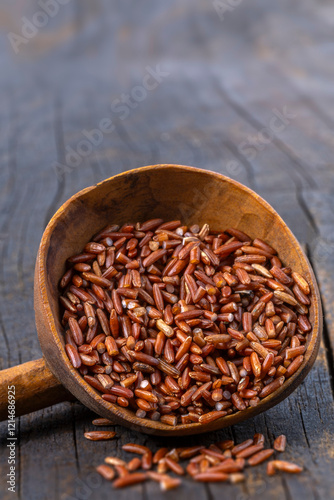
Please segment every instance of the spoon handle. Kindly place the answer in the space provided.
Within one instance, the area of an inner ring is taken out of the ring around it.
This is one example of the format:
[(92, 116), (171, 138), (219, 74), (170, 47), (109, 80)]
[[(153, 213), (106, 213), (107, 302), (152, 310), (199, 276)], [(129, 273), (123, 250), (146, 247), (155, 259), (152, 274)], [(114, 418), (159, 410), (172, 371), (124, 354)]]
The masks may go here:
[[(9, 415), (19, 416), (51, 406), (51, 405), (65, 401), (73, 400), (73, 396), (64, 388), (54, 376), (46, 365), (44, 358), (32, 361), (0, 371), (0, 421), (7, 420)], [(15, 414), (14, 411), (14, 400), (15, 402)]]

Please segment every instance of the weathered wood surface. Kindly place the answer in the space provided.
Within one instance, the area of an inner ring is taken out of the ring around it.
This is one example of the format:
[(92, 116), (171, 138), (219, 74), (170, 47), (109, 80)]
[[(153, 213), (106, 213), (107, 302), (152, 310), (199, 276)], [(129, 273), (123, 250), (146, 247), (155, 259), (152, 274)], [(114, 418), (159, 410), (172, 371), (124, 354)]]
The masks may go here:
[[(176, 440), (178, 444), (204, 442), (233, 435), (240, 441), (256, 431), (265, 433), (270, 441), (281, 432), (286, 432), (290, 445), (285, 456), (305, 465), (306, 473), (298, 476), (268, 478), (257, 470), (250, 471), (246, 485), (199, 485), (187, 480), (181, 489), (164, 497), (257, 499), (331, 499), (334, 486), (332, 446), (334, 435), (333, 368), (334, 323), (333, 307), (334, 281), (333, 139), (334, 111), (332, 36), (334, 7), (329, 0), (269, 3), (262, 0), (234, 3), (221, 20), (211, 2), (151, 2), (141, 3), (74, 0), (59, 6), (59, 12), (14, 52), (7, 37), (9, 31), (22, 35), (22, 15), (31, 20), (40, 7), (32, 0), (28, 2), (6, 2), (0, 8), (1, 38), (0, 240), (0, 300), (1, 369), (38, 358), (41, 354), (35, 330), (33, 307), (33, 273), (35, 256), (45, 224), (60, 205), (78, 190), (119, 172), (144, 165), (160, 163), (188, 164), (224, 173), (254, 189), (274, 206), (308, 250), (322, 292), (326, 324), (324, 339), (316, 365), (298, 390), (278, 406), (252, 420), (212, 435)], [(97, 479), (93, 471), (107, 453), (120, 452), (121, 444), (131, 440), (157, 447), (167, 440), (138, 435), (122, 428), (116, 428), (119, 440), (108, 443), (93, 443), (83, 439), (83, 432), (91, 428), (92, 413), (76, 403), (66, 403), (17, 419), (17, 495), (7, 492), (4, 476), (8, 473), (7, 428), (1, 424), (1, 498), (29, 500), (101, 499), (111, 494), (110, 485)], [(83, 132), (98, 128), (105, 117), (113, 120), (114, 130), (95, 137), (98, 142), (86, 156), (77, 158), (77, 166), (66, 164), (65, 147), (77, 149), (85, 136)], [(116, 498), (164, 498), (155, 484), (148, 484), (112, 494)], [(142, 90), (134, 90), (157, 64), (164, 73), (155, 89), (147, 90), (145, 98)], [(127, 109), (120, 110), (115, 100), (132, 93), (138, 97)], [(281, 121), (274, 118), (280, 113), (286, 116)], [(56, 169), (55, 161), (66, 166)]]

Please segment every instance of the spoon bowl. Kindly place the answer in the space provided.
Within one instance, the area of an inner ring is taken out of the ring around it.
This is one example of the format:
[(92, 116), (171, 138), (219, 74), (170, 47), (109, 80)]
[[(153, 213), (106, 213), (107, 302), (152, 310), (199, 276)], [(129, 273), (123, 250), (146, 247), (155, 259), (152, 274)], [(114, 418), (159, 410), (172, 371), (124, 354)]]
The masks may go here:
[[(42, 349), (52, 371), (72, 394), (84, 404), (102, 416), (140, 431), (153, 434), (180, 435), (200, 433), (231, 425), (251, 417), (273, 406), (289, 395), (301, 382), (313, 364), (318, 350), (321, 327), (321, 315), (319, 293), (311, 267), (296, 239), (283, 221), (270, 205), (248, 188), (217, 173), (188, 167), (169, 165), (157, 165), (127, 172), (108, 179), (97, 185), (81, 191), (64, 204), (51, 220), (43, 236), (36, 265), (35, 303), (37, 328)], [(65, 268), (66, 259), (81, 250), (90, 237), (109, 223), (123, 224), (129, 221), (141, 221), (157, 217), (167, 220), (180, 219), (189, 225), (193, 223), (202, 224), (207, 222), (213, 230), (235, 227), (249, 234), (252, 238), (259, 237), (275, 248), (283, 263), (305, 276), (311, 285), (312, 303), (310, 310), (310, 320), (313, 328), (308, 337), (307, 348), (302, 366), (280, 389), (262, 400), (256, 407), (251, 407), (204, 425), (196, 423), (180, 425), (174, 428), (159, 422), (138, 418), (131, 410), (106, 402), (81, 376), (71, 365), (64, 350), (63, 329), (59, 319), (58, 284)]]

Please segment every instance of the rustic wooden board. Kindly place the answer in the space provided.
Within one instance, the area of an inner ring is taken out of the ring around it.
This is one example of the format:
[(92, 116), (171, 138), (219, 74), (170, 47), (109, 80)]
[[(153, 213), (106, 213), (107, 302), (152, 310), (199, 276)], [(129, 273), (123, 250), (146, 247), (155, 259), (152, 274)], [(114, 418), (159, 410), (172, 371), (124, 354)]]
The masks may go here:
[[(267, 478), (259, 468), (248, 473), (248, 481), (243, 485), (198, 485), (187, 479), (180, 490), (162, 495), (156, 484), (150, 483), (112, 494), (116, 498), (180, 498), (190, 494), (195, 499), (251, 499), (255, 498), (316, 500), (331, 497), (334, 486), (332, 471), (334, 427), (333, 373), (334, 319), (333, 311), (334, 275), (333, 135), (334, 119), (333, 65), (331, 54), (333, 6), (330, 0), (270, 3), (260, 0), (237, 3), (220, 18), (211, 2), (150, 1), (142, 3), (72, 0), (67, 5), (59, 5), (59, 12), (15, 53), (5, 35), (0, 42), (2, 77), (0, 84), (1, 107), (0, 116), (0, 332), (2, 343), (0, 369), (38, 358), (41, 354), (36, 334), (33, 310), (33, 268), (38, 245), (45, 226), (56, 209), (75, 192), (116, 173), (144, 165), (160, 163), (188, 164), (221, 172), (253, 188), (274, 206), (307, 249), (319, 281), (325, 313), (324, 339), (317, 362), (302, 386), (280, 405), (250, 421), (212, 435), (173, 440), (138, 435), (122, 428), (116, 428), (118, 439), (109, 443), (93, 443), (84, 439), (83, 432), (91, 428), (92, 414), (78, 403), (66, 403), (17, 419), (17, 495), (8, 492), (3, 479), (7, 473), (6, 424), (1, 424), (2, 449), (0, 454), (1, 498), (31, 500), (101, 499), (111, 494), (111, 486), (97, 477), (93, 470), (107, 454), (117, 453), (122, 457), (121, 444), (133, 440), (156, 448), (162, 444), (205, 443), (232, 436), (241, 441), (256, 432), (264, 432), (270, 444), (282, 431), (287, 434), (289, 446), (285, 456), (305, 465), (306, 473), (297, 476)], [(66, 147), (76, 148), (85, 137), (82, 130), (95, 130), (104, 118), (112, 119), (116, 127), (76, 165), (56, 175), (55, 162), (66, 164)], [(168, 75), (124, 116), (110, 108), (112, 102), (141, 84), (149, 66), (154, 69), (158, 65)], [(0, 23), (6, 36), (9, 32), (21, 33), (23, 15), (31, 19), (40, 8), (37, 1), (6, 3), (0, 7)], [(270, 127), (273, 117), (285, 110), (288, 117), (273, 136)]]

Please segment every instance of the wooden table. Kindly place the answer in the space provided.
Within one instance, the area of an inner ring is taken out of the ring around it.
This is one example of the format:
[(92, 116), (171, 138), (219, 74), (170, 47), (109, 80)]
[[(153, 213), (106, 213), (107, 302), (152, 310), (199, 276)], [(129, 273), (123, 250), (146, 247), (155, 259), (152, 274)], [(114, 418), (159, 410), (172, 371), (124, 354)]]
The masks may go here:
[[(65, 403), (17, 419), (17, 494), (7, 492), (4, 478), (8, 471), (7, 426), (2, 423), (1, 479), (2, 499), (38, 500), (124, 498), (177, 498), (250, 500), (254, 498), (319, 500), (333, 498), (333, 470), (334, 406), (333, 401), (334, 187), (333, 177), (334, 77), (332, 36), (334, 7), (330, 0), (316, 0), (269, 2), (258, 0), (222, 3), (218, 15), (212, 1), (179, 1), (117, 2), (77, 0), (56, 3), (52, 14), (41, 16), (38, 2), (25, 2), (4, 2), (0, 9), (0, 20), (4, 35), (1, 41), (0, 240), (0, 305), (1, 369), (42, 356), (35, 330), (33, 304), (33, 275), (36, 252), (44, 227), (57, 208), (75, 192), (114, 174), (147, 164), (170, 163), (192, 165), (221, 172), (251, 187), (275, 207), (307, 250), (321, 288), (325, 315), (325, 328), (318, 360), (302, 386), (284, 402), (259, 417), (213, 435), (173, 440), (139, 435), (123, 428), (115, 428), (119, 438), (112, 442), (91, 443), (82, 436), (91, 427), (92, 413), (77, 403)], [(163, 444), (206, 443), (233, 436), (238, 442), (258, 432), (264, 432), (269, 443), (283, 431), (287, 436), (289, 445), (285, 457), (303, 465), (307, 471), (298, 476), (266, 477), (264, 467), (249, 471), (247, 482), (241, 485), (202, 485), (186, 479), (181, 489), (163, 495), (155, 482), (116, 493), (93, 470), (107, 454), (122, 454), (121, 445), (131, 440), (157, 448)], [(21, 18), (43, 26), (35, 28)]]

